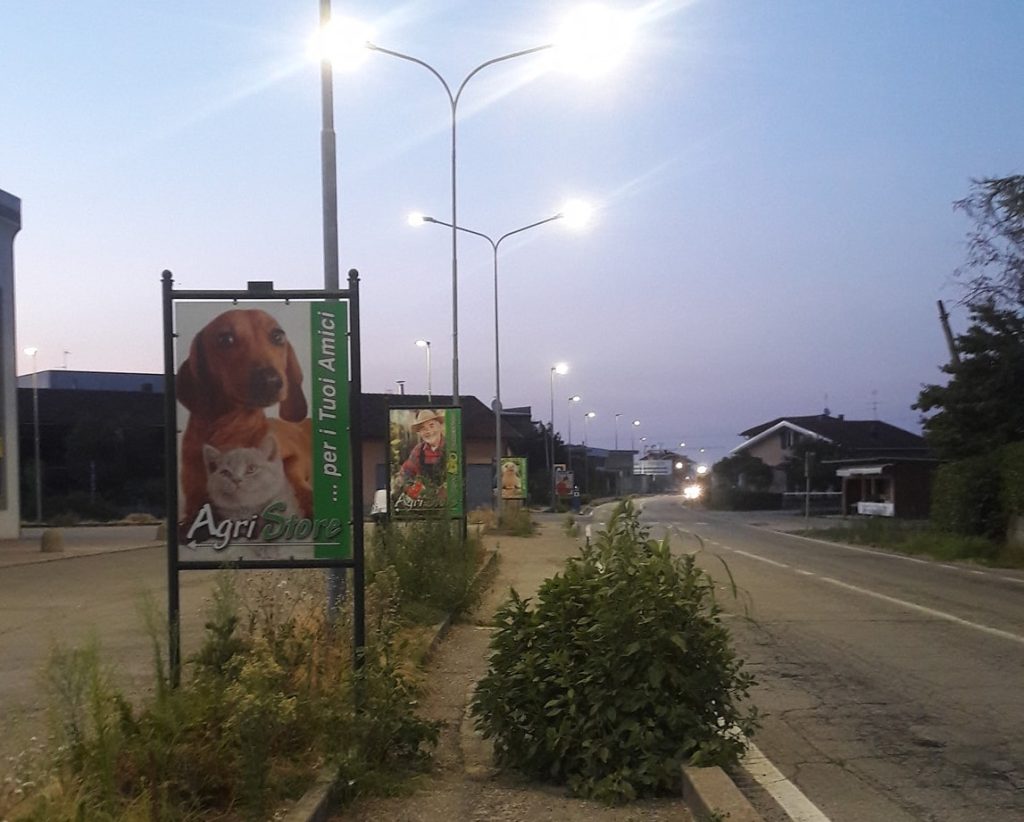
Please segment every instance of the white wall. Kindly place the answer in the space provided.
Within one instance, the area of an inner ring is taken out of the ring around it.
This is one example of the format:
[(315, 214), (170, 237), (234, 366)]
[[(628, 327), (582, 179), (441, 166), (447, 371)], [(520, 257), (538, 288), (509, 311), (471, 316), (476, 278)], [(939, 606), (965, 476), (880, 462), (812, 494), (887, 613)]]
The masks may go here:
[(0, 539), (18, 538), (20, 530), (19, 465), (16, 372), (15, 298), (14, 287), (14, 239), (21, 226), (21, 204), (20, 199), (0, 189), (0, 416), (3, 420), (0, 424), (0, 483)]

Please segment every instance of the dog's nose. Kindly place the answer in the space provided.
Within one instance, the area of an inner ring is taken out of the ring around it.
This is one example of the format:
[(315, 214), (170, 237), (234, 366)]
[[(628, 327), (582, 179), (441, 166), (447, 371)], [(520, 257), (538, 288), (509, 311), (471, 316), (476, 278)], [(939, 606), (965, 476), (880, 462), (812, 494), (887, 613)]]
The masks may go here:
[(277, 370), (271, 367), (253, 369), (250, 385), (252, 397), (258, 402), (269, 404), (277, 399), (283, 386), (283, 379)]

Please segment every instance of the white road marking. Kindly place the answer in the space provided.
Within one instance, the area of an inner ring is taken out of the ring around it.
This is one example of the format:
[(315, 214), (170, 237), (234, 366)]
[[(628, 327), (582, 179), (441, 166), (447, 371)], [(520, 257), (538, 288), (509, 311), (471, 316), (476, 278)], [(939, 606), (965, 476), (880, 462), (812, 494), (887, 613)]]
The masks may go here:
[(992, 636), (1024, 644), (1024, 637), (1010, 632), (966, 620), (944, 612), (904, 600), (899, 599), (828, 577), (821, 577), (822, 581), (902, 607), (917, 611), (924, 614), (978, 630)]
[(830, 577), (822, 576), (818, 577), (815, 573), (772, 560), (749, 552), (723, 545), (721, 547), (734, 553), (775, 566), (793, 570), (801, 575), (814, 576), (826, 582), (845, 589), (869, 596), (937, 618), (975, 629), (992, 636), (1024, 644), (1024, 636), (966, 620), (944, 612), (857, 586)]
[(829, 822), (829, 818), (773, 765), (753, 743), (748, 743), (747, 751), (741, 761), (743, 767), (772, 797), (793, 822)]
[[(973, 569), (963, 566), (936, 562), (911, 556), (883, 551), (820, 539), (783, 531), (775, 531), (773, 532), (794, 538), (855, 552), (862, 553), (935, 567), (989, 577), (1016, 584), (1024, 585), (1024, 578), (1015, 577)], [(754, 528), (758, 526), (746, 526)]]
[(788, 569), (792, 567), (792, 566), (738, 549), (730, 548), (734, 553), (778, 567)]

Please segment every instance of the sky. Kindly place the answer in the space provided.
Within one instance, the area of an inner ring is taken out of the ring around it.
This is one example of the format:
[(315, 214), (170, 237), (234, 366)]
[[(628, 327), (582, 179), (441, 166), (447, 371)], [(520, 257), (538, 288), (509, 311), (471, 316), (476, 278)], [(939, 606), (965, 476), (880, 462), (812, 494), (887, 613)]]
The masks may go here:
[[(588, 78), (549, 66), (545, 55), (518, 58), (485, 68), (467, 84), (458, 106), (458, 216), (460, 225), (495, 237), (558, 213), (567, 198), (584, 198), (596, 207), (590, 226), (577, 231), (556, 220), (502, 242), (499, 257), (500, 379), (504, 406), (532, 406), (535, 419), (549, 420), (553, 395), (556, 429), (580, 442), (585, 424), (590, 446), (665, 447), (717, 461), (742, 441), (738, 432), (780, 416), (830, 412), (920, 430), (913, 404), (923, 384), (941, 381), (946, 352), (935, 300), (951, 309), (954, 333), (967, 327), (952, 273), (964, 259), (968, 220), (951, 205), (969, 193), (972, 179), (1023, 173), (1024, 4), (1017, 0), (623, 0), (609, 4), (638, 25), (629, 51), (607, 75)], [(319, 66), (306, 52), (318, 19), (318, 0), (0, 0), (0, 188), (22, 199), (22, 228), (15, 245), (18, 347), (36, 346), (38, 369), (162, 371), (160, 275), (169, 268), (179, 289), (241, 289), (250, 280), (272, 280), (279, 289), (323, 286)], [(443, 226), (406, 224), (409, 211), (450, 219), (450, 107), (439, 82), (420, 65), (372, 52), (357, 70), (334, 73), (341, 271), (360, 271), (363, 385), (365, 391), (426, 392), (426, 356), (415, 340), (430, 339), (432, 390), (449, 394), (452, 386), (451, 237)], [(574, 3), (557, 0), (334, 1), (334, 12), (372, 25), (375, 44), (424, 60), (456, 87), (476, 66), (495, 57), (548, 43)], [(490, 404), (495, 394), (493, 256), (486, 240), (462, 234), (459, 243), (459, 391)], [(571, 369), (551, 386), (551, 365), (565, 361)], [(18, 373), (33, 371), (33, 360), (20, 353)]]

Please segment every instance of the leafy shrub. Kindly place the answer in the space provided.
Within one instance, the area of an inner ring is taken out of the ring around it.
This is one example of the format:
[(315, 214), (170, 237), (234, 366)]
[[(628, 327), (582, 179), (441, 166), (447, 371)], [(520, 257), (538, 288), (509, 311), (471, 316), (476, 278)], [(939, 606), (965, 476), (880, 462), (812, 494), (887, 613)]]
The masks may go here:
[(756, 722), (755, 710), (740, 708), (753, 681), (731, 649), (727, 630), (720, 622), (711, 579), (695, 566), (693, 556), (672, 557), (667, 541), (651, 541), (630, 500), (619, 504), (604, 532), (565, 565), (564, 572), (542, 583), (534, 606), (516, 594), (497, 612), (488, 673), (479, 684), (471, 707), (484, 737), (493, 738), (497, 762), (535, 777), (568, 784), (574, 794), (617, 802), (678, 789), (680, 762), (729, 765), (737, 761)]
[(717, 510), (779, 510), (782, 506), (782, 494), (763, 491), (757, 491), (721, 486), (713, 486), (707, 496), (708, 507)]
[(1024, 442), (1018, 442), (1006, 446), (1002, 449), (1000, 470), (1001, 482), (1001, 501), (1004, 512), (1009, 516), (1024, 515)]
[(419, 521), (400, 523), (390, 522), (374, 530), (370, 560), (370, 571), (391, 567), (395, 571), (406, 617), (422, 616), (423, 621), (434, 622), (439, 614), (459, 614), (472, 607), (475, 596), (473, 581), (483, 553), (482, 543), (478, 537), (470, 535), (464, 538), (459, 531), (458, 523), (447, 519), (427, 519)]
[(931, 519), (938, 530), (957, 534), (990, 537), (1002, 537), (1005, 532), (1006, 518), (1003, 513), (1000, 496), (1000, 475), (998, 453), (964, 459), (942, 465), (936, 471), (932, 492)]
[(527, 508), (518, 505), (514, 506), (507, 504), (503, 505), (498, 529), (498, 533), (514, 536), (528, 537), (534, 535), (534, 524)]

